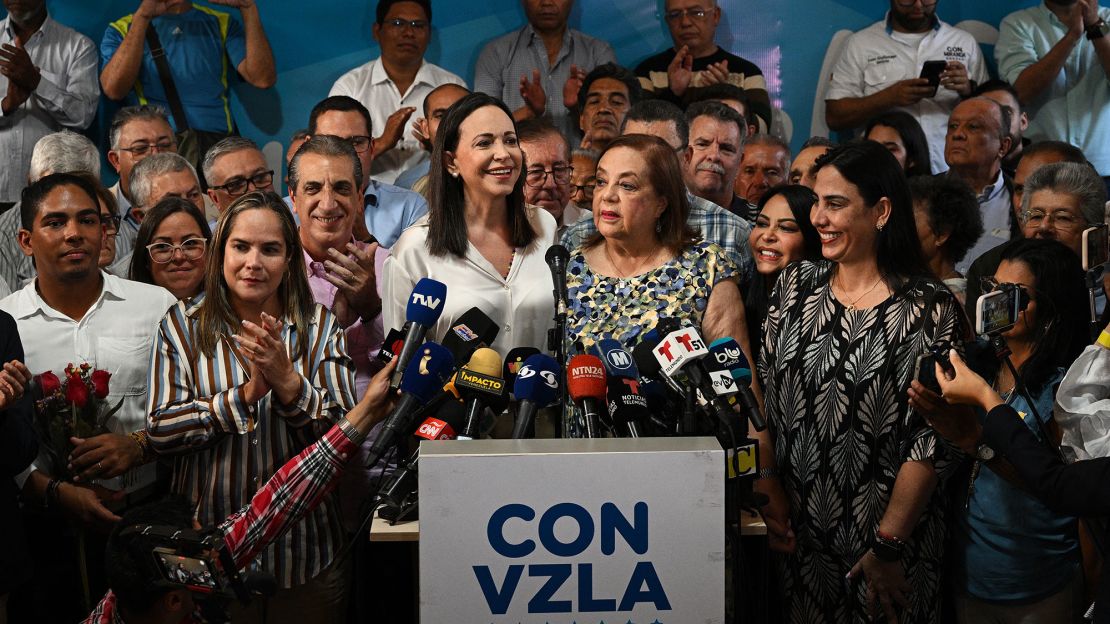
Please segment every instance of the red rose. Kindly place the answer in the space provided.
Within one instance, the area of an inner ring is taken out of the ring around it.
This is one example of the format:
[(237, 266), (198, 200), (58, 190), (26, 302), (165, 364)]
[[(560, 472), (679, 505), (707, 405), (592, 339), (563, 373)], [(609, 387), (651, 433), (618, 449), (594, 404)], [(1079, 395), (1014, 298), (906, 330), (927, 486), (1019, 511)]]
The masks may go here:
[(38, 383), (44, 397), (48, 397), (61, 388), (61, 382), (58, 376), (51, 371), (47, 371), (37, 376), (38, 378)]
[(74, 374), (68, 377), (66, 387), (66, 399), (77, 407), (82, 408), (86, 405), (89, 395), (88, 389), (84, 382), (79, 375)]
[(91, 374), (91, 380), (93, 387), (95, 396), (100, 399), (105, 399), (109, 393), (109, 381), (112, 373), (100, 369), (96, 369)]

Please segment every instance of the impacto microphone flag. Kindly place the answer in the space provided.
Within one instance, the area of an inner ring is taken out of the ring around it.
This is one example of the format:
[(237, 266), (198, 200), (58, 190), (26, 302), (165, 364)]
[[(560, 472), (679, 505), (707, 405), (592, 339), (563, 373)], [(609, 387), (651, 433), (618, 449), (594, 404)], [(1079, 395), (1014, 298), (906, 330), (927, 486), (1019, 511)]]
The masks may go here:
[(398, 359), (397, 367), (391, 378), (391, 387), (398, 388), (403, 375), (407, 372), (408, 364), (422, 343), (428, 331), (438, 320), (443, 310), (448, 289), (444, 283), (425, 277), (418, 281), (410, 295), (406, 309), (406, 320), (408, 327)]
[(399, 437), (413, 428), (412, 418), (422, 405), (439, 392), (450, 378), (455, 368), (453, 357), (449, 351), (437, 343), (431, 342), (420, 345), (416, 353), (407, 366), (400, 387), (402, 395), (390, 415), (386, 418), (378, 435), (370, 449), (366, 465), (371, 466), (379, 460), (386, 450), (390, 448)]
[(465, 424), (458, 434), (459, 440), (471, 440), (477, 438), (480, 431), (481, 416), (486, 406), (498, 404), (505, 393), (505, 381), (499, 377), (502, 369), (502, 361), (500, 355), (494, 350), (487, 347), (475, 350), (466, 366), (460, 369), (455, 379), (455, 386), (466, 402)]
[(517, 372), (512, 390), (519, 403), (518, 411), (512, 435), (512, 439), (522, 439), (533, 421), (537, 410), (548, 406), (557, 399), (559, 392), (559, 366), (555, 359), (545, 354), (534, 354), (526, 360)]

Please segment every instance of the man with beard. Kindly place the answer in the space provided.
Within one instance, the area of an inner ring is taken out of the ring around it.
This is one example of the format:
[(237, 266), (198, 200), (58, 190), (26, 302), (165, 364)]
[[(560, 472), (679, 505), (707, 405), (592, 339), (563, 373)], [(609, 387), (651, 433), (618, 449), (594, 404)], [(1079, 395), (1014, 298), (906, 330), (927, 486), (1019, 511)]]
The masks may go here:
[(1110, 109), (1106, 105), (1110, 99), (1110, 36), (1110, 9), (1100, 8), (1096, 0), (1045, 0), (1042, 4), (1010, 14), (1001, 21), (999, 38), (995, 50), (1000, 77), (1012, 83), (1022, 104), (1028, 108), (1031, 118), (1027, 134), (1031, 140), (1060, 140), (1080, 148), (1105, 181), (1110, 174)]
[(32, 149), (40, 138), (65, 128), (81, 131), (91, 123), (96, 112), (99, 95), (96, 70), (98, 59), (95, 46), (89, 38), (49, 18), (44, 0), (3, 0), (9, 16), (0, 23), (0, 107), (0, 153), (4, 154), (4, 166), (0, 167), (0, 211), (6, 210), (19, 200), (20, 192), (27, 183)]
[[(936, 18), (936, 2), (890, 0), (890, 8), (885, 19), (851, 36), (834, 68), (826, 98), (826, 122), (831, 129), (843, 131), (861, 127), (870, 119), (892, 109), (906, 110), (919, 122), (928, 140), (933, 171), (945, 171), (944, 145), (948, 116), (960, 99), (969, 95), (976, 84), (987, 80), (987, 72), (980, 48), (972, 35)], [(936, 92), (920, 74), (925, 61), (947, 61)]]

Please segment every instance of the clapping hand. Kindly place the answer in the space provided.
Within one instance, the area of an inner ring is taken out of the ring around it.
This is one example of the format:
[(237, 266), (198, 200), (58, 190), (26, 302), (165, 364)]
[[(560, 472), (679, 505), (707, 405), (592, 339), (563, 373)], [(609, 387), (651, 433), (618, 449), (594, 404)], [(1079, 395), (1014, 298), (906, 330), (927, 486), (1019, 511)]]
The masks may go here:
[(242, 321), (242, 333), (233, 335), (241, 352), (250, 364), (250, 380), (245, 384), (246, 400), (252, 403), (258, 401), (272, 388), (289, 388), (296, 375), (281, 335), (283, 325), (281, 321), (263, 312), (261, 319), (262, 326), (246, 320)]
[(348, 327), (359, 318), (369, 320), (377, 316), (381, 311), (382, 303), (377, 291), (375, 260), (378, 243), (372, 243), (364, 250), (349, 242), (346, 248), (350, 255), (343, 254), (334, 249), (328, 248), (329, 259), (324, 262), (326, 280), (338, 288), (333, 303), (333, 311), (337, 316), (341, 326)]
[(682, 96), (690, 85), (693, 73), (692, 69), (693, 65), (693, 56), (689, 51), (688, 46), (684, 45), (677, 51), (675, 58), (672, 60), (667, 69), (668, 79), (668, 85), (671, 91), (677, 96)]
[(38, 86), (41, 79), (41, 74), (30, 58), (21, 41), (15, 40), (16, 45), (6, 44), (0, 46), (0, 74), (8, 78), (10, 82), (17, 84), (20, 89), (28, 93), (33, 92)]
[(704, 87), (716, 84), (723, 84), (728, 82), (728, 75), (729, 73), (727, 61), (723, 60), (709, 65), (698, 75), (698, 87)]
[(375, 154), (379, 154), (394, 148), (398, 142), (402, 139), (405, 125), (416, 109), (415, 107), (402, 107), (390, 115), (387, 119), (381, 135), (373, 140), (373, 150)]
[(542, 85), (540, 71), (533, 68), (531, 80), (530, 81), (527, 75), (521, 77), (520, 86), (520, 93), (525, 103), (534, 116), (539, 117), (543, 115), (546, 109), (546, 94)]
[(578, 104), (578, 96), (585, 79), (587, 75), (586, 71), (576, 65), (572, 64), (570, 70), (567, 81), (564, 84), (563, 92), (564, 106), (568, 109), (575, 109)]

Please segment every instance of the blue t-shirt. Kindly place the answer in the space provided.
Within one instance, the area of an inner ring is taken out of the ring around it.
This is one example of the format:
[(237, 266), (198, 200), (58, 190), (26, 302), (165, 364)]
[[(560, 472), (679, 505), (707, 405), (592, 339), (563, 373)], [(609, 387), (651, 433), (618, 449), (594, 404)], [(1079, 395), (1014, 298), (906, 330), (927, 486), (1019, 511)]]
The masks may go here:
[[(963, 503), (956, 532), (956, 559), (960, 580), (967, 593), (977, 598), (994, 602), (1026, 603), (1036, 601), (1058, 592), (1073, 579), (1082, 561), (1077, 538), (1077, 519), (1051, 511), (1040, 501), (1005, 480), (984, 464), (979, 470), (971, 497), (966, 496), (966, 488), (955, 490)], [(1065, 374), (1061, 368), (1042, 388), (1034, 389), (1037, 412), (1045, 423), (1051, 420), (1055, 389)], [(1025, 397), (1014, 393), (1007, 402), (1023, 417), (1025, 423), (1038, 438), (1042, 437)], [(978, 413), (981, 420), (986, 414)]]
[[(191, 10), (179, 15), (161, 15), (152, 22), (163, 48), (190, 127), (204, 131), (230, 133), (234, 127), (231, 116), (228, 91), (230, 77), (246, 56), (245, 35), (242, 26), (227, 13), (195, 5)], [(148, 45), (144, 44), (144, 54), (138, 79), (127, 99), (127, 104), (150, 104), (162, 106), (169, 115), (171, 111)], [(128, 15), (110, 24), (105, 32), (100, 48), (103, 69), (119, 47), (132, 23), (133, 15)], [(176, 119), (169, 118), (176, 130)]]

